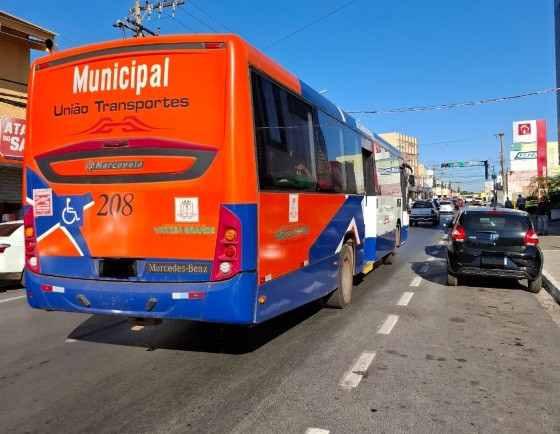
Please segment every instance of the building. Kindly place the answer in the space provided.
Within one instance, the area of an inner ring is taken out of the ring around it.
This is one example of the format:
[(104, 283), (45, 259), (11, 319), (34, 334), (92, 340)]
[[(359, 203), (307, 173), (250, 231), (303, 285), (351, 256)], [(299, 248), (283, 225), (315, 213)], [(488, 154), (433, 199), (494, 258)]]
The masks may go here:
[(22, 178), (22, 167), (27, 97), (27, 87), (31, 57), (31, 50), (46, 51), (45, 41), (49, 39), (53, 42), (56, 34), (1, 11), (0, 12), (0, 68), (0, 112), (1, 126), (0, 149), (0, 207), (0, 215), (5, 219), (21, 218)]

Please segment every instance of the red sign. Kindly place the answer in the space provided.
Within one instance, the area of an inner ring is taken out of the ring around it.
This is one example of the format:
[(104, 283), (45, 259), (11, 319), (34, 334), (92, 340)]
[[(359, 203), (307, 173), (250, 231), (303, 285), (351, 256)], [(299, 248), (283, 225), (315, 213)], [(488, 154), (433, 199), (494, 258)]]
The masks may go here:
[(8, 116), (3, 116), (1, 119), (1, 132), (0, 151), (0, 155), (7, 159), (23, 160), (23, 155), (25, 136), (26, 120), (24, 119)]
[(531, 124), (529, 123), (519, 123), (518, 126), (518, 135), (522, 136), (523, 135), (530, 135), (531, 133)]
[(540, 177), (548, 177), (547, 168), (547, 141), (546, 120), (537, 120), (537, 175)]

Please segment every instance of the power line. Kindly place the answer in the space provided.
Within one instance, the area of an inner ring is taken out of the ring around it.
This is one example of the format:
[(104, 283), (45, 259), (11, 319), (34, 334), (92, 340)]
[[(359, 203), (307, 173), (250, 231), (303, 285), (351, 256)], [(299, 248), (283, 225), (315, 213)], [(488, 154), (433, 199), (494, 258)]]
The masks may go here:
[(265, 51), (272, 47), (297, 34), (321, 21), (345, 8), (351, 4), (359, 0), (351, 0), (351, 1), (325, 15), (309, 24), (304, 26), (273, 43), (264, 48), (263, 51)]
[[(191, 0), (188, 0), (189, 3), (193, 6), (198, 9), (204, 14), (224, 28), (228, 31), (232, 33), (234, 33), (233, 31), (216, 19)], [(181, 9), (181, 7), (178, 8)]]
[(183, 8), (179, 7), (178, 9), (182, 11), (184, 13), (188, 15), (200, 23), (216, 33), (220, 33), (218, 31), (209, 25), (205, 23), (205, 22), (198, 18), (194, 15), (187, 11)]
[(197, 32), (193, 29), (182, 22), (175, 17), (168, 13), (169, 12), (164, 11), (164, 14), (175, 21), (179, 24), (181, 25), (192, 32), (192, 33), (196, 34), (199, 32)]
[(533, 92), (517, 95), (496, 98), (483, 100), (459, 103), (430, 106), (404, 108), (379, 110), (359, 111), (346, 111), (350, 114), (382, 114), (393, 113), (414, 112), (438, 110), (449, 109), (454, 108), (487, 104), (503, 101), (516, 99), (559, 91), (560, 88), (552, 88), (549, 89)]

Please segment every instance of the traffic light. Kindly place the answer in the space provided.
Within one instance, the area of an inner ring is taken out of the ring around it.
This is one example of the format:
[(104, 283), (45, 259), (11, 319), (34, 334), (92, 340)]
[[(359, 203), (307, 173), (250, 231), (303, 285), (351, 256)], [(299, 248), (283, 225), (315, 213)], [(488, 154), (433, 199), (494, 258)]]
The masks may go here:
[(487, 181), (489, 176), (488, 169), (488, 160), (486, 160), (484, 161), (485, 173), (485, 178)]

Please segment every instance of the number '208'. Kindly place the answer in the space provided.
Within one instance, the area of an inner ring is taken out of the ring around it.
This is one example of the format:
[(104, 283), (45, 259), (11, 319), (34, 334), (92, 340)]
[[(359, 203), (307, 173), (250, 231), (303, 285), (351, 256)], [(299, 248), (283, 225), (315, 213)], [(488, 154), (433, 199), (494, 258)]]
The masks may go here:
[(127, 193), (123, 195), (117, 194), (110, 195), (105, 194), (101, 194), (98, 198), (102, 200), (102, 204), (97, 214), (99, 216), (117, 216), (119, 213), (125, 216), (130, 216), (133, 210), (132, 203), (134, 199), (134, 195), (130, 193)]

